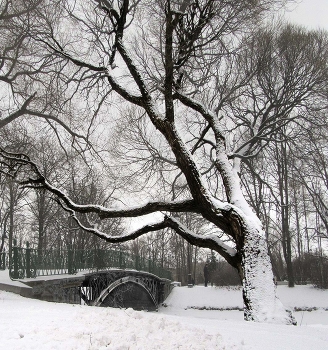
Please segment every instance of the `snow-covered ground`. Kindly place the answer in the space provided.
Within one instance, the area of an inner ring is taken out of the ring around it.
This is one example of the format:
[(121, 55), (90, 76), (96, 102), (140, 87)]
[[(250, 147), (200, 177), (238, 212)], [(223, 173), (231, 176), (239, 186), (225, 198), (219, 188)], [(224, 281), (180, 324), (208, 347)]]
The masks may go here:
[(295, 313), (299, 326), (288, 326), (245, 322), (241, 311), (220, 311), (216, 309), (237, 309), (242, 307), (241, 291), (235, 288), (221, 288), (197, 286), (193, 288), (175, 287), (164, 306), (156, 313), (141, 312), (130, 309), (124, 310), (52, 303), (24, 298), (16, 294), (0, 291), (0, 349), (10, 350), (19, 349), (121, 349), (202, 349), (249, 350), (253, 349), (278, 350), (328, 350), (328, 291), (322, 291), (309, 286), (297, 286), (293, 289), (283, 286), (278, 286), (278, 294), (285, 305), (291, 308), (316, 308), (316, 311), (300, 311)]

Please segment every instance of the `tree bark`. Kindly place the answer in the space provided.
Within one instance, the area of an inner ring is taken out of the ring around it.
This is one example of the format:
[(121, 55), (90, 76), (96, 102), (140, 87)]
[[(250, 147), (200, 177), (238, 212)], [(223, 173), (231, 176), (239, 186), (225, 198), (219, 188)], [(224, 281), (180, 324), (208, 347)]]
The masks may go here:
[(253, 228), (245, 228), (244, 246), (242, 252), (242, 260), (241, 264), (243, 275), (243, 290), (244, 312), (244, 319), (248, 321), (265, 322), (272, 323), (297, 324), (290, 311), (286, 310), (276, 295), (276, 290), (273, 278), (272, 268), (267, 249), (267, 244), (264, 233)]

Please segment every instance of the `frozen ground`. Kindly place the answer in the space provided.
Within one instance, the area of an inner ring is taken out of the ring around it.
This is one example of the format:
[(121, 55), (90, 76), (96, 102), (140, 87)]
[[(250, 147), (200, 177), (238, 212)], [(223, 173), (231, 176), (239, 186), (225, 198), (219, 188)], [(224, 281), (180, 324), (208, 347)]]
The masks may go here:
[(278, 350), (328, 350), (328, 344), (328, 307), (328, 291), (321, 291), (309, 286), (298, 286), (291, 290), (284, 286), (278, 286), (278, 293), (285, 305), (294, 308), (317, 308), (317, 311), (304, 311), (294, 312), (299, 323), (297, 327), (243, 322), (242, 311), (199, 310), (194, 308), (221, 309), (237, 309), (242, 306), (241, 291), (233, 288), (197, 287), (193, 288), (176, 287), (166, 301), (166, 307), (161, 307), (158, 313), (137, 312), (131, 309), (124, 310), (52, 303), (23, 298), (15, 294), (0, 291), (0, 349), (10, 350), (21, 349), (96, 349), (196, 349), (249, 350), (253, 349)]

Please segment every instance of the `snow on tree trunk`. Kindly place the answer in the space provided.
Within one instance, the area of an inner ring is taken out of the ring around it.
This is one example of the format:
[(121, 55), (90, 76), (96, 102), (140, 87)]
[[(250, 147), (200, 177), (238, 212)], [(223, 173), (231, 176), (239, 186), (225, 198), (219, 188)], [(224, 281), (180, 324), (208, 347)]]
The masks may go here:
[(257, 230), (254, 228), (247, 230), (245, 234), (244, 245), (242, 253), (243, 281), (244, 318), (246, 320), (251, 321), (272, 323), (297, 324), (292, 315), (291, 311), (285, 309), (283, 305), (276, 295), (276, 289), (273, 278), (272, 268), (267, 249), (267, 244), (263, 232)]
[(220, 159), (221, 163), (221, 167), (224, 171), (227, 196), (232, 204), (238, 208), (239, 218), (239, 224), (235, 225), (236, 236), (241, 238), (238, 249), (241, 254), (241, 264), (243, 287), (244, 313), (244, 319), (250, 321), (273, 323), (296, 324), (291, 312), (285, 308), (276, 295), (276, 288), (274, 282), (274, 278), (266, 240), (261, 221), (247, 202), (241, 189), (239, 176), (240, 168), (240, 159), (234, 159), (233, 167), (229, 169), (229, 162), (225, 156), (221, 155)]

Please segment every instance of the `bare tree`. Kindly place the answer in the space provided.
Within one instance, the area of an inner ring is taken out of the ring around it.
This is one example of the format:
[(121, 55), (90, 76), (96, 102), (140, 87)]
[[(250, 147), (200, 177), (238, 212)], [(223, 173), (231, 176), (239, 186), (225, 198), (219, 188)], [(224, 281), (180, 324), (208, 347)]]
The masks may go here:
[[(33, 37), (33, 56), (43, 64), (41, 71), (36, 70), (33, 83), (29, 80), (25, 102), (31, 97), (35, 102), (33, 112), (27, 106), (23, 113), (45, 117), (48, 121), (52, 115), (60, 122), (67, 116), (84, 126), (84, 120), (110, 117), (111, 126), (120, 124), (122, 130), (130, 128), (124, 143), (130, 144), (129, 153), (120, 152), (126, 158), (122, 173), (130, 189), (138, 182), (144, 203), (132, 206), (110, 208), (99, 204), (85, 204), (97, 198), (74, 198), (52, 184), (27, 156), (1, 151), (4, 164), (13, 163), (7, 170), (8, 175), (16, 176), (18, 170), (25, 164), (37, 175), (25, 182), (30, 187), (44, 188), (56, 195), (60, 203), (81, 228), (109, 242), (117, 243), (134, 239), (146, 233), (169, 228), (193, 245), (209, 248), (217, 252), (236, 268), (243, 283), (245, 314), (246, 320), (293, 323), (293, 318), (285, 310), (275, 295), (271, 265), (267, 250), (266, 236), (259, 218), (260, 206), (255, 214), (243, 193), (240, 182), (241, 164), (256, 156), (267, 146), (276, 141), (281, 128), (303, 120), (309, 110), (319, 108), (327, 85), (327, 35), (323, 33), (308, 33), (301, 29), (287, 26), (278, 31), (254, 28), (263, 13), (278, 1), (268, 0), (235, 2), (208, 0), (198, 1), (96, 0), (87, 2), (58, 0), (51, 2), (45, 1), (37, 13), (37, 25), (29, 29), (29, 37)], [(119, 236), (114, 236), (101, 230), (98, 220), (141, 216), (156, 213), (158, 221), (144, 226), (134, 232)], [(184, 224), (174, 215), (178, 212), (199, 215), (217, 229), (215, 233), (203, 235)], [(121, 116), (113, 115), (112, 101), (122, 104), (116, 110)], [(64, 126), (73, 135), (77, 135), (72, 127)], [(223, 233), (230, 239), (228, 244), (222, 238)], [(128, 111), (124, 108), (127, 103), (134, 107)], [(23, 96), (21, 89), (14, 92), (18, 96)]]
[[(308, 145), (312, 143), (304, 139), (304, 134), (311, 133), (311, 128), (325, 125), (324, 112), (327, 106), (326, 92), (327, 70), (327, 52), (324, 44), (327, 40), (327, 34), (319, 31), (315, 32), (307, 32), (304, 28), (285, 25), (278, 31), (267, 30), (252, 38), (251, 46), (256, 52), (249, 56), (252, 65), (254, 57), (258, 57), (259, 68), (256, 74), (256, 79), (252, 79), (249, 85), (248, 93), (251, 98), (246, 102), (242, 108), (234, 103), (233, 108), (238, 117), (234, 125), (239, 121), (244, 125), (240, 139), (246, 139), (242, 147), (246, 147), (246, 153), (242, 156), (250, 158), (270, 143), (276, 146), (267, 150), (261, 158), (266, 166), (265, 176), (256, 176), (258, 189), (247, 191), (258, 209), (263, 204), (263, 194), (259, 190), (264, 187), (277, 208), (276, 217), (280, 219), (281, 242), (286, 263), (289, 285), (293, 287), (292, 248), (292, 227), (290, 221), (295, 212), (292, 212), (294, 203), (290, 199), (291, 195), (293, 168), (300, 166), (294, 154), (303, 154), (304, 144)], [(251, 168), (254, 164), (247, 158), (245, 163)], [(299, 212), (295, 211), (297, 216), (296, 223), (299, 227)], [(273, 188), (276, 182), (277, 191)], [(256, 174), (253, 169), (252, 175)]]
[[(263, 146), (262, 141), (274, 133), (281, 113), (273, 105), (259, 118), (254, 115), (252, 132), (243, 137), (246, 123), (237, 122), (240, 132), (234, 132), (234, 106), (240, 105), (245, 87), (255, 75), (261, 61), (255, 57), (255, 66), (249, 62), (248, 69), (240, 70), (244, 61), (246, 47), (242, 36), (260, 19), (261, 14), (272, 5), (273, 1), (197, 1), (117, 1), (97, 0), (86, 2), (62, 2), (66, 28), (80, 28), (72, 33), (71, 37), (62, 38), (54, 21), (50, 23), (43, 16), (44, 29), (34, 36), (42, 51), (46, 50), (60, 66), (56, 82), (62, 84), (65, 78), (70, 87), (72, 100), (77, 98), (79, 91), (98, 105), (97, 111), (106, 107), (104, 101), (115, 91), (123, 100), (143, 110), (143, 117), (150, 121), (154, 132), (161, 136), (170, 152), (170, 163), (174, 171), (164, 176), (166, 181), (175, 184), (174, 179), (179, 176), (185, 184), (186, 190), (172, 200), (163, 192), (162, 199), (131, 208), (112, 209), (97, 205), (77, 204), (62, 191), (52, 186), (28, 157), (1, 152), (5, 160), (16, 160), (16, 167), (29, 163), (38, 176), (28, 182), (36, 187), (41, 186), (55, 194), (80, 227), (110, 242), (122, 242), (136, 238), (145, 233), (170, 227), (191, 244), (215, 250), (237, 269), (243, 282), (243, 294), (246, 320), (293, 323), (293, 319), (276, 298), (270, 261), (267, 251), (266, 237), (261, 223), (242, 193), (239, 179), (241, 159), (257, 152)], [(116, 237), (102, 232), (95, 226), (82, 222), (76, 213), (97, 214), (101, 220), (120, 217), (136, 217), (151, 213), (163, 213), (162, 219), (153, 224), (147, 224), (134, 232)], [(170, 214), (175, 212), (192, 212), (200, 215), (217, 228), (219, 234), (203, 235), (193, 232)], [(222, 231), (232, 240), (233, 246), (226, 245), (219, 237)], [(283, 104), (284, 116), (296, 106), (295, 101), (287, 107)], [(224, 191), (213, 190), (211, 185), (213, 177)], [(239, 108), (238, 119), (242, 120), (242, 113)], [(115, 65), (122, 67), (116, 74)], [(255, 106), (258, 99), (255, 94), (253, 98)], [(167, 158), (163, 157), (162, 161), (167, 163)]]
[[(33, 38), (36, 32), (41, 30), (40, 23), (41, 13), (48, 16), (46, 21), (51, 22), (56, 20), (55, 12), (56, 2), (49, 6), (42, 0), (13, 1), (5, 0), (0, 3), (0, 31), (1, 35), (0, 52), (0, 85), (1, 89), (0, 98), (0, 129), (27, 117), (30, 120), (39, 119), (38, 128), (46, 127), (52, 130), (60, 142), (64, 138), (63, 131), (68, 134), (78, 147), (85, 147), (88, 143), (88, 133), (79, 133), (78, 127), (73, 130), (73, 123), (70, 111), (71, 105), (67, 106), (62, 87), (51, 85), (53, 81), (54, 65), (58, 64), (52, 56), (43, 52), (38, 55), (38, 48)], [(2, 143), (1, 147), (11, 146)]]

